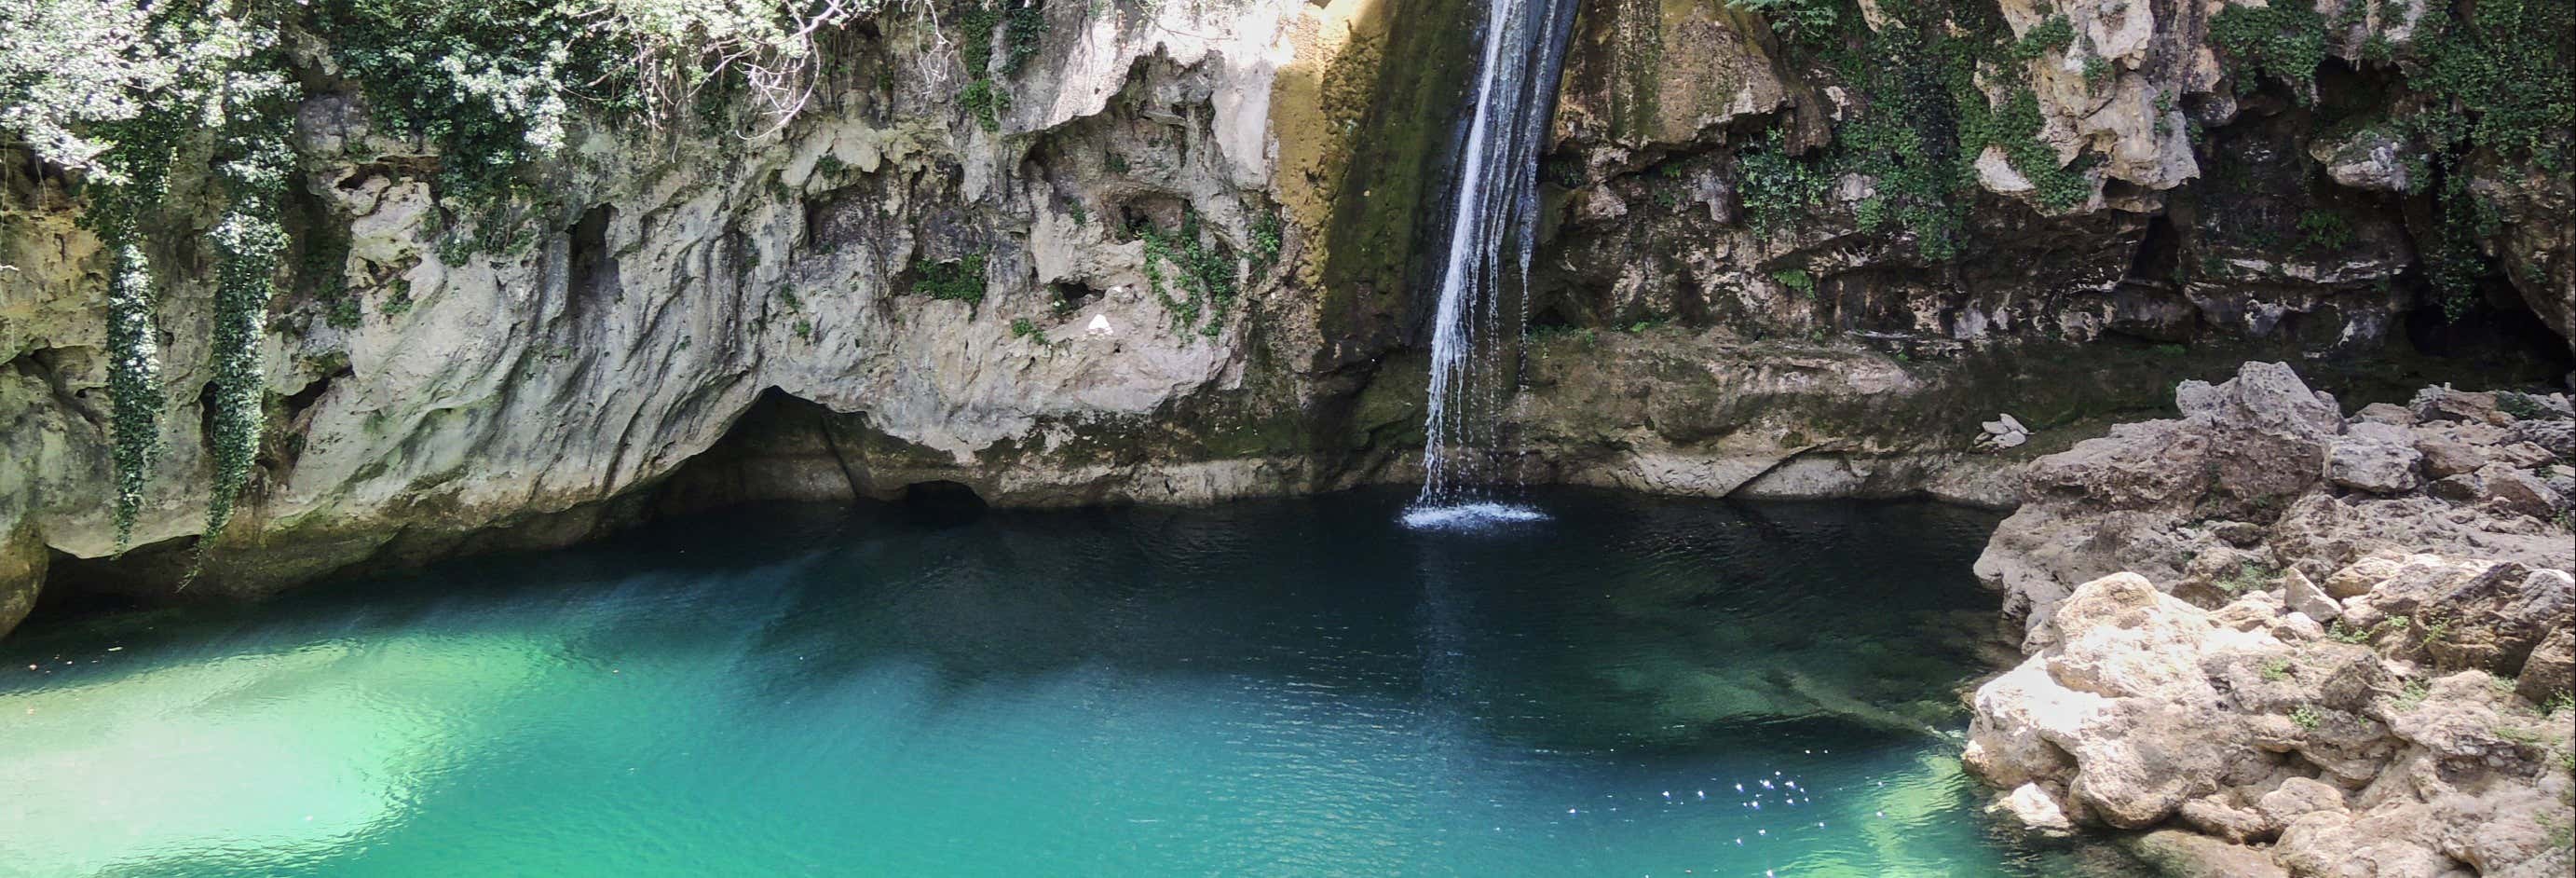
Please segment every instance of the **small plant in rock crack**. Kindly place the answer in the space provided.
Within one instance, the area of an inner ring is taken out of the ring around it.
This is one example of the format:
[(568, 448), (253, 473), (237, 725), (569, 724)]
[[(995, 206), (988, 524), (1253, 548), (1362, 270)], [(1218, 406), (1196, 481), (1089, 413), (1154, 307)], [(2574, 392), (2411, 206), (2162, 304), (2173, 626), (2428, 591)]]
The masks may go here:
[(1044, 330), (1036, 325), (1030, 318), (1014, 318), (1009, 328), (1014, 338), (1027, 338), (1032, 339), (1041, 346), (1048, 346), (1050, 342)]
[(2269, 588), (2277, 578), (2279, 572), (2267, 566), (2253, 562), (2241, 563), (2234, 571), (2212, 583), (2221, 591), (2230, 595), (2240, 595)]
[(2541, 403), (2537, 397), (2524, 393), (2505, 391), (2496, 394), (2497, 409), (2519, 420), (2536, 420), (2550, 418), (2555, 414)]
[(2301, 729), (2312, 731), (2320, 727), (2325, 718), (2323, 712), (2311, 705), (2302, 704), (2290, 712), (2289, 717), (2291, 721)]
[(2420, 707), (2429, 695), (2429, 684), (2421, 680), (2409, 682), (2395, 699), (2394, 704), (2399, 712), (2410, 712)]
[(2261, 669), (2262, 679), (2268, 682), (2279, 682), (2290, 676), (2292, 661), (2286, 657), (2280, 657), (2267, 662)]
[(2534, 747), (2542, 746), (2547, 739), (2546, 734), (2538, 730), (2515, 726), (2506, 726), (2500, 725), (2492, 729), (2492, 733), (2499, 739), (2521, 746)]

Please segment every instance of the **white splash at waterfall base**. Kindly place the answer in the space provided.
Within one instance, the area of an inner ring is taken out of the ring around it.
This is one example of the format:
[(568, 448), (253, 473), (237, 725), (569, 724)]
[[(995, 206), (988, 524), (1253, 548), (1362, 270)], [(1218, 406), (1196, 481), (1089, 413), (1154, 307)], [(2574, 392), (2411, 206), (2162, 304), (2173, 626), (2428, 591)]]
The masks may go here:
[[(1546, 131), (1574, 8), (1572, 0), (1488, 0), (1473, 106), (1457, 164), (1458, 171), (1432, 333), (1422, 491), (1404, 521), (1410, 527), (1448, 527), (1545, 518), (1538, 510), (1504, 503), (1490, 495), (1498, 449), (1496, 426), (1510, 394), (1518, 339), (1526, 322), (1526, 282), (1535, 233), (1538, 146)], [(1505, 247), (1515, 255), (1506, 273)]]

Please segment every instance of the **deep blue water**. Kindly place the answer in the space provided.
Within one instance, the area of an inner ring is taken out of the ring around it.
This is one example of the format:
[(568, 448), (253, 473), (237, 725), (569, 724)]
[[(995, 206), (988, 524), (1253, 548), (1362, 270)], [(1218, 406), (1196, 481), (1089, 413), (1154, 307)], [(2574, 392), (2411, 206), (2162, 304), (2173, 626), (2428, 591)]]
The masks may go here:
[(1732, 504), (1568, 491), (1533, 496), (1552, 519), (1469, 532), (1409, 530), (1398, 523), (1405, 492), (1368, 492), (1207, 508), (1000, 512), (940, 527), (889, 509), (757, 508), (686, 519), (578, 549), (450, 563), (419, 574), (327, 584), (265, 605), (42, 619), (0, 646), (0, 874), (49, 876), (770, 875), (2110, 875), (2122, 867), (2103, 849), (2036, 849), (1994, 828), (1955, 759), (1965, 718), (1957, 691), (1990, 666), (1998, 598), (1968, 574), (1994, 517), (1930, 504)]

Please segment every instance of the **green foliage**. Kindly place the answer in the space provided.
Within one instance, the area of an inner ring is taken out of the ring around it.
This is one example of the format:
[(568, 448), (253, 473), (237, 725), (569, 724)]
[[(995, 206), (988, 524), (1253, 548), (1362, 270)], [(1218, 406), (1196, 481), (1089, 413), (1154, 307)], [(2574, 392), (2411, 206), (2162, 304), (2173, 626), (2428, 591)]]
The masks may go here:
[(1255, 215), (1250, 231), (1249, 254), (1254, 275), (1264, 274), (1276, 264), (1284, 245), (1282, 216), (1276, 206), (1271, 206)]
[(2277, 570), (2251, 561), (2239, 565), (2232, 571), (2212, 583), (2214, 587), (2228, 595), (2238, 595), (2269, 588), (2279, 575)]
[(214, 474), (201, 549), (219, 539), (252, 472), (264, 428), (265, 381), (260, 362), (260, 346), (278, 260), (287, 238), (274, 221), (238, 211), (228, 215), (209, 236), (218, 256), (212, 352), (214, 364), (207, 437)]
[(2452, 18), (2427, 27), (2414, 56), (2400, 63), (2409, 87), (2427, 97), (2414, 112), (2395, 121), (2394, 127), (2429, 152), (2429, 159), (2408, 163), (2414, 185), (2433, 193), (2438, 220), (2422, 250), (2435, 300), (2453, 320), (2467, 314), (2481, 299), (2479, 280), (2494, 273), (2479, 239), (2499, 233), (2502, 220), (2493, 206), (2470, 187), (2465, 158), (2479, 151), (2526, 172), (2565, 174), (2571, 164), (2566, 132), (2576, 129), (2576, 0), (2499, 0), (2474, 4), (2467, 18)]
[(968, 254), (953, 262), (932, 262), (916, 255), (909, 268), (915, 279), (911, 287), (911, 293), (941, 300), (966, 302), (970, 305), (979, 305), (986, 295), (986, 253), (980, 251)]
[(989, 132), (998, 132), (1000, 128), (999, 113), (1008, 107), (1009, 99), (1006, 93), (1001, 92), (989, 78), (978, 78), (968, 84), (959, 96), (959, 103), (982, 128)]
[(2239, 93), (2252, 93), (2265, 76), (2291, 87), (2296, 100), (2304, 105), (2314, 100), (2313, 76), (2326, 55), (2326, 25), (2310, 0), (2275, 0), (2262, 7), (2229, 4), (2210, 19), (2210, 37), (2233, 63)]
[(1761, 145), (1739, 152), (1736, 157), (1739, 180), (1739, 197), (1749, 223), (1760, 231), (1784, 227), (1819, 203), (1831, 186), (1832, 177), (1814, 162), (1787, 154), (1784, 133), (1776, 128), (1769, 132)]
[(2453, 624), (2453, 620), (2446, 616), (2426, 616), (2421, 625), (2422, 631), (2419, 645), (2428, 645), (2441, 640), (2447, 636)]
[(437, 192), (475, 210), (484, 210), (522, 186), (516, 172), (521, 165), (552, 157), (564, 144), (579, 88), (588, 90), (590, 99), (620, 109), (635, 109), (633, 67), (623, 63), (615, 40), (582, 40), (585, 26), (551, 0), (495, 0), (463, 4), (446, 0), (339, 0), (315, 5), (312, 25), (333, 37), (328, 44), (334, 59), (362, 88), (375, 121), (389, 133), (428, 140), (440, 153)]
[(2487, 256), (2478, 241), (2482, 230), (2492, 228), (2493, 210), (2480, 195), (2473, 193), (2468, 186), (2469, 175), (2457, 165), (2457, 159), (2438, 154), (2436, 159), (2443, 181), (2434, 199), (2440, 221), (2433, 225), (2431, 240), (2423, 247), (2428, 279), (2436, 299), (2448, 318), (2456, 320), (2466, 315), (2483, 299), (2478, 280), (2489, 273)]
[(977, 5), (959, 17), (959, 58), (972, 79), (959, 94), (959, 103), (986, 131), (999, 131), (999, 114), (1011, 106), (1011, 95), (996, 82), (994, 45), (998, 35), (1004, 48), (998, 67), (1002, 76), (1016, 75), (1040, 49), (1045, 23), (1040, 5), (1033, 3), (1026, 5), (1010, 5), (1005, 11)]
[(1728, 7), (1761, 14), (1774, 30), (1794, 39), (1821, 40), (1832, 34), (1838, 18), (1838, 4), (1832, 0), (1728, 0)]
[[(1134, 231), (1144, 242), (1145, 267), (1149, 288), (1172, 315), (1174, 329), (1212, 338), (1219, 333), (1237, 295), (1236, 264), (1233, 255), (1220, 244), (1208, 243), (1195, 210), (1185, 210), (1179, 233), (1168, 236), (1148, 222), (1139, 224)], [(1166, 275), (1163, 265), (1170, 262), (1176, 273)]]
[(2493, 150), (2503, 157), (2529, 161), (2549, 171), (2565, 172), (2569, 165), (2568, 133), (2576, 128), (2576, 0), (2480, 0), (2466, 20), (2453, 19), (2422, 46), (2423, 61), (2406, 67), (2409, 85), (2440, 100), (2416, 118), (2417, 128), (2438, 151), (2466, 144)]
[(2503, 391), (2496, 394), (2497, 408), (2518, 420), (2537, 420), (2552, 417), (2554, 413), (2532, 395), (2513, 391)]
[(2083, 63), (2083, 78), (2089, 87), (2098, 89), (2109, 83), (2115, 71), (2109, 60), (2098, 56), (2086, 57)]
[(2012, 44), (2008, 54), (2012, 60), (2020, 62), (2035, 60), (2049, 53), (2062, 53), (2071, 47), (2075, 38), (2075, 32), (2068, 17), (2062, 14), (2052, 14), (2033, 26)]
[(386, 297), (379, 305), (379, 311), (388, 318), (400, 317), (408, 312), (415, 304), (409, 293), (408, 284), (397, 280), (391, 287)]
[(1772, 278), (1784, 288), (1807, 296), (1812, 299), (1816, 294), (1816, 283), (1809, 273), (1800, 268), (1789, 268), (1772, 273)]
[(2290, 674), (2293, 662), (2287, 657), (2279, 657), (2265, 663), (2261, 669), (2261, 678), (2267, 682), (2277, 682), (2287, 679)]
[(108, 302), (109, 379), (112, 452), (117, 494), (114, 510), (115, 544), (120, 551), (128, 546), (153, 464), (161, 450), (157, 421), (164, 399), (160, 381), (159, 349), (151, 299), (152, 278), (142, 249), (130, 242), (117, 246), (111, 268)]
[(2312, 705), (2302, 704), (2292, 710), (2288, 718), (2301, 729), (2312, 731), (2320, 727), (2325, 717), (2321, 711)]
[(1005, 13), (1003, 26), (1006, 52), (1003, 67), (1005, 73), (1015, 75), (1023, 69), (1027, 61), (1039, 52), (1045, 25), (1041, 4), (1033, 1), (1013, 6)]
[[(1736, 154), (1739, 197), (1749, 224), (1758, 230), (1776, 229), (1823, 206), (1836, 180), (1850, 173), (1872, 180), (1875, 192), (1855, 205), (1855, 220), (1865, 230), (1899, 229), (1912, 236), (1917, 252), (1932, 262), (1953, 259), (1964, 245), (1967, 215), (1979, 196), (1974, 160), (1989, 146), (2000, 148), (2013, 166), (2038, 187), (2037, 200), (2053, 210), (2081, 206), (2093, 192), (2086, 156), (2068, 166), (2038, 137), (2043, 122), (2025, 62), (2073, 47), (2077, 33), (2063, 16), (2049, 17), (2014, 39), (1990, 6), (1892, 0), (1881, 4), (1880, 27), (1869, 28), (1846, 16), (1841, 38), (1820, 48), (1818, 60), (1837, 73), (1851, 92), (1864, 98), (1841, 117), (1826, 148), (1802, 157), (1789, 155), (1784, 134), (1775, 130)], [(1989, 86), (2008, 95), (1998, 108), (1986, 95)]]
[(2298, 217), (2297, 226), (2302, 238), (2302, 245), (2320, 251), (2329, 253), (2344, 250), (2355, 242), (2355, 235), (2348, 221), (2342, 214), (2328, 210), (2311, 208)]
[(90, 205), (82, 220), (110, 254), (107, 326), (116, 545), (121, 552), (130, 539), (160, 446), (159, 417), (164, 404), (153, 276), (146, 231), (161, 225), (172, 177), (184, 168), (200, 170), (206, 185), (190, 194), (232, 208), (211, 237), (219, 257), (211, 365), (215, 380), (207, 437), (217, 469), (207, 520), (217, 526), (227, 519), (256, 450), (262, 415), (257, 355), (281, 235), (273, 217), (295, 161), (287, 144), (297, 90), (287, 79), (273, 31), (215, 9), (180, 3), (145, 8), (125, 0), (36, 0), (0, 11), (0, 129), (27, 139), (40, 159), (86, 172)]
[(2410, 712), (2419, 707), (2429, 697), (2430, 685), (2422, 680), (2410, 681), (2395, 700), (2395, 704), (2399, 712)]
[(358, 297), (348, 289), (345, 274), (348, 245), (348, 238), (335, 229), (316, 229), (304, 244), (303, 256), (295, 274), (299, 281), (307, 284), (313, 300), (323, 308), (322, 316), (328, 326), (343, 330), (356, 329), (364, 319)]
[(2517, 726), (2505, 726), (2499, 725), (2491, 730), (2498, 739), (2524, 747), (2542, 747), (2549, 738), (2546, 734), (2538, 730)]
[(1042, 346), (1051, 344), (1044, 330), (1036, 325), (1031, 319), (1023, 317), (1013, 319), (1010, 326), (1010, 332), (1014, 338), (1030, 338)]
[(1974, 130), (1983, 135), (1985, 144), (2002, 148), (2013, 166), (2037, 187), (2040, 203), (2053, 209), (2068, 210), (2082, 205), (2091, 195), (2091, 182), (2080, 169), (2061, 165), (2054, 149), (2037, 137), (2044, 125), (2035, 94), (2025, 85), (2015, 91), (2003, 107), (1997, 108)]

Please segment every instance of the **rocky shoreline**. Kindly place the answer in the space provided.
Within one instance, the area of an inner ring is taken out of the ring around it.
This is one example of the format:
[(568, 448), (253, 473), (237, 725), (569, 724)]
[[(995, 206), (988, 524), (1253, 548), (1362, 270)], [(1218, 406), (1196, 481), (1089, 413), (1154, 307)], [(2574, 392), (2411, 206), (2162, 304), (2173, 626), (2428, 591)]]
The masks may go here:
[(2576, 420), (2565, 397), (2426, 388), (2407, 405), (2371, 404), (2346, 418), (2330, 396), (2309, 390), (2288, 365), (2256, 362), (2220, 385), (2186, 381), (2175, 393), (2182, 418), (2123, 425), (2028, 467), (2024, 505), (2001, 525), (1977, 567), (2025, 627), (2024, 662), (1976, 690), (1966, 765), (2005, 793), (1996, 805), (2032, 831), (2149, 830), (2136, 844), (2177, 874), (2247, 876), (2562, 876), (2570, 873), (2576, 664), (2576, 542), (2568, 517), (2576, 484)]

